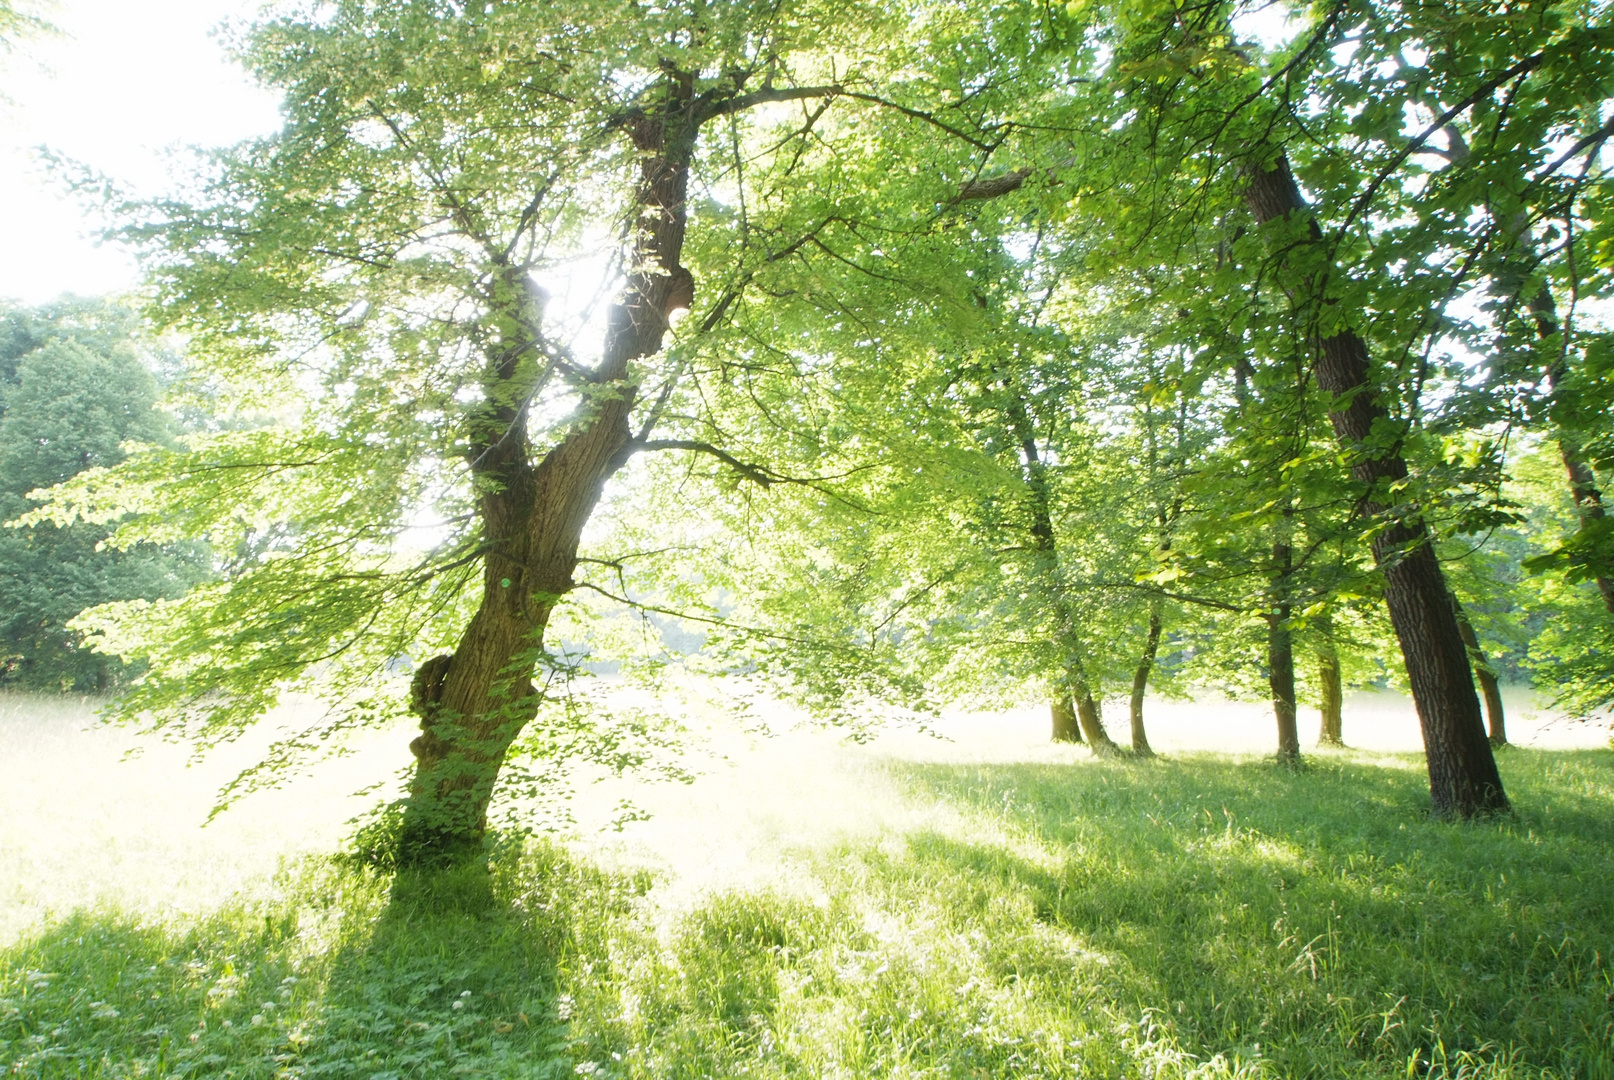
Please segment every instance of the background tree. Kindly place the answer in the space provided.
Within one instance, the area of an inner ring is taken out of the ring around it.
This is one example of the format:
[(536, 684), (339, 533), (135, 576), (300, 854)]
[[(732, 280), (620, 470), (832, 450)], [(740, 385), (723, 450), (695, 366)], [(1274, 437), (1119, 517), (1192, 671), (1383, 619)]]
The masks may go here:
[[(11, 308), (0, 313), (0, 521), (8, 522), (33, 508), (27, 493), (59, 484), (87, 469), (113, 466), (124, 458), (124, 444), (173, 444), (169, 418), (155, 408), (158, 385), (139, 358), (135, 335), (138, 324), (132, 312), (104, 302), (67, 299), (39, 309)], [(91, 652), (67, 624), (85, 608), (112, 601), (153, 600), (181, 594), (206, 572), (205, 552), (191, 544), (141, 545), (126, 550), (104, 549), (109, 528), (84, 522), (62, 526), (41, 524), (0, 529), (0, 683), (27, 687), (104, 691), (120, 680), (125, 669), (114, 658)]]
[[(1552, 131), (1574, 126), (1581, 71), (1567, 64), (1575, 31), (1568, 20), (1528, 24), (1487, 23), (1478, 12), (1455, 4), (1444, 21), (1432, 8), (1337, 4), (1323, 9), (1283, 55), (1264, 62), (1230, 33), (1231, 6), (1126, 5), (1114, 72), (1131, 90), (1128, 150), (1111, 156), (1120, 171), (1149, 160), (1151, 174), (1193, 177), (1192, 199), (1153, 199), (1147, 229), (1181, 235), (1179, 222), (1232, 212), (1241, 202), (1265, 233), (1267, 261), (1254, 249), (1246, 265), (1265, 265), (1295, 301), (1294, 327), (1315, 340), (1318, 384), (1340, 399), (1333, 416), (1359, 476), (1383, 488), (1369, 498), (1381, 516), (1372, 537), (1428, 739), (1433, 797), (1438, 811), (1462, 815), (1506, 804), (1484, 739), (1467, 656), (1432, 549), (1431, 523), (1444, 514), (1441, 485), (1426, 483), (1408, 425), (1416, 423), (1431, 370), (1426, 361), (1444, 337), (1442, 315), (1463, 284), (1476, 248), (1463, 223), (1480, 181), (1469, 166), (1444, 171), (1436, 182), (1407, 161), (1455, 115), (1498, 108), (1503, 86), (1531, 77), (1529, 117), (1502, 111), (1493, 146), (1547, 153)], [(1289, 130), (1306, 129), (1304, 177), (1315, 198), (1304, 198), (1282, 151)], [(1441, 103), (1428, 121), (1408, 122), (1429, 99)], [(1329, 51), (1344, 33), (1357, 42), (1350, 56)], [(1484, 55), (1465, 51), (1464, 42), (1487, 41)], [(1562, 96), (1542, 94), (1555, 78)]]

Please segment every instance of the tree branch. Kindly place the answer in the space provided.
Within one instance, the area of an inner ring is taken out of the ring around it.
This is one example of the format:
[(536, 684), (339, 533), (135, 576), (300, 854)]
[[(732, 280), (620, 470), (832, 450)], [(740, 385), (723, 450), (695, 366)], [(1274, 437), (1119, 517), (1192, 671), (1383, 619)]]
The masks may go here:
[(751, 93), (724, 98), (708, 99), (704, 97), (695, 103), (696, 124), (716, 117), (735, 114), (762, 104), (836, 97), (845, 93), (844, 88), (837, 84), (819, 86), (788, 88), (765, 88)]
[(995, 199), (1019, 189), (1031, 174), (1032, 170), (1023, 168), (993, 177), (967, 181), (962, 184), (954, 201), (983, 200)]
[(1366, 211), (1379, 188), (1410, 156), (1419, 152), (1436, 133), (1444, 130), (1457, 117), (1508, 81), (1527, 74), (1543, 62), (1546, 54), (1542, 51), (1522, 60), (1480, 84), (1469, 96), (1440, 115), (1421, 133), (1386, 163), (1353, 204), (1350, 211), (1335, 234), (1341, 236), (1361, 214)]
[(786, 477), (764, 467), (744, 462), (725, 451), (711, 444), (696, 440), (639, 440), (635, 448), (645, 450), (683, 450), (708, 454), (719, 459), (745, 478), (766, 488), (776, 483), (790, 483), (810, 485), (811, 481)]
[(933, 113), (904, 106), (872, 94), (863, 93), (842, 89), (840, 95), (891, 109), (911, 118), (917, 119), (936, 127), (982, 151), (989, 153), (996, 149), (996, 146), (976, 138), (961, 130), (938, 119)]
[(684, 620), (738, 631), (766, 639), (816, 646), (822, 645), (810, 639), (768, 631), (761, 628), (736, 623), (722, 618), (703, 616), (633, 600), (613, 593), (591, 582), (580, 581), (575, 583), (576, 588), (589, 590), (632, 609), (661, 614)]
[(1103, 589), (1116, 588), (1140, 590), (1158, 596), (1180, 602), (1231, 612), (1242, 613), (1248, 610), (1244, 607), (1213, 599), (1186, 594), (1173, 593), (1157, 586), (1138, 582), (1117, 582), (1101, 581), (1090, 583), (1089, 587)]

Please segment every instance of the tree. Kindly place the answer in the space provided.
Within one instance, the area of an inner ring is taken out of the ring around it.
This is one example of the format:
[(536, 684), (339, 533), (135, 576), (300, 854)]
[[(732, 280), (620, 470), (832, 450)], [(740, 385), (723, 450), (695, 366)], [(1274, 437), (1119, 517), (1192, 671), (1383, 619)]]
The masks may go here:
[[(87, 469), (111, 466), (123, 460), (125, 443), (167, 444), (172, 442), (168, 419), (155, 409), (158, 386), (137, 357), (132, 335), (136, 325), (130, 313), (102, 302), (65, 300), (38, 310), (12, 309), (0, 313), (0, 522), (8, 522), (31, 509), (28, 492), (52, 487)], [(144, 545), (124, 551), (101, 549), (109, 529), (86, 523), (60, 526), (43, 523), (0, 530), (0, 682), (29, 687), (106, 691), (123, 673), (109, 658), (86, 650), (68, 623), (85, 608), (110, 601), (153, 600), (182, 593), (206, 569), (193, 545)]]
[[(763, 267), (801, 250), (827, 223), (752, 218), (752, 174), (784, 170), (820, 137), (832, 103), (947, 128), (914, 108), (876, 96), (893, 32), (882, 8), (682, 4), (649, 10), (610, 1), (558, 8), (513, 0), (473, 6), (442, 3), (335, 3), (315, 17), (289, 16), (258, 25), (240, 44), (249, 67), (286, 93), (283, 133), (218, 155), (187, 198), (127, 209), (158, 289), (157, 317), (192, 336), (195, 351), (235, 398), (279, 405), (281, 425), (199, 439), (182, 451), (152, 452), (60, 491), (52, 514), (98, 518), (135, 508), (117, 543), (177, 534), (209, 537), (218, 549), (244, 552), (212, 583), (166, 605), (109, 607), (93, 617), (104, 647), (147, 660), (151, 673), (118, 705), (122, 715), (180, 729), (204, 742), (236, 734), (297, 680), (348, 703), (335, 728), (384, 719), (395, 707), (374, 690), (375, 674), (400, 655), (418, 657), (408, 703), (421, 724), (399, 846), (404, 860), (431, 861), (478, 844), (506, 751), (538, 712), (544, 683), (568, 664), (544, 645), (557, 608), (577, 586), (584, 530), (607, 482), (640, 450), (698, 451), (746, 468), (707, 440), (653, 437), (699, 424), (680, 413), (690, 370)], [(593, 348), (542, 284), (594, 250), (615, 252), (601, 342)], [(433, 506), (448, 538), (425, 552), (404, 542), (422, 507)], [(270, 764), (316, 743), (313, 733), (278, 746)]]
[(0, 53), (10, 52), (18, 41), (36, 34), (48, 32), (53, 28), (30, 9), (31, 4), (25, 3), (20, 4), (13, 0), (0, 0)]
[[(818, 472), (823, 479), (770, 495), (766, 513), (739, 504), (724, 519), (738, 541), (699, 561), (701, 582), (725, 582), (740, 625), (772, 628), (773, 637), (754, 641), (752, 661), (778, 667), (813, 704), (833, 709), (847, 697), (963, 697), (1003, 693), (1011, 682), (1037, 684), (1051, 707), (1055, 740), (1084, 741), (1100, 754), (1118, 750), (1104, 728), (1100, 708), (1104, 684), (1149, 679), (1134, 658), (1160, 641), (1161, 598), (1132, 587), (1160, 531), (1161, 483), (1134, 465), (1144, 439), (1102, 439), (1088, 412), (1101, 405), (1107, 343), (1056, 329), (1051, 295), (1062, 289), (1061, 258), (1037, 244), (1015, 254), (992, 238), (992, 223), (951, 209), (939, 220), (885, 221), (877, 240), (833, 275), (826, 266), (793, 281), (770, 280), (771, 290), (842, 316), (828, 325), (786, 321), (776, 306), (752, 336), (812, 372), (811, 409), (790, 403), (802, 396), (797, 373), (773, 387), (755, 362), (739, 380), (739, 397), (772, 401), (803, 436), (803, 456), (792, 460), (766, 430), (748, 456), (769, 453), (774, 477)], [(1133, 727), (1136, 747), (1148, 752), (1140, 715)], [(710, 498), (697, 504), (703, 524), (709, 517)]]
[[(1334, 398), (1331, 423), (1365, 496), (1362, 504), (1425, 732), (1435, 810), (1461, 817), (1507, 807), (1480, 721), (1471, 670), (1432, 543), (1431, 523), (1447, 509), (1441, 489), (1425, 484), (1413, 466), (1430, 353), (1443, 338), (1443, 314), (1490, 235), (1475, 243), (1463, 222), (1474, 195), (1520, 157), (1541, 160), (1559, 133), (1583, 123), (1576, 106), (1597, 79), (1570, 57), (1604, 32), (1575, 20), (1576, 5), (1541, 5), (1552, 17), (1524, 26), (1459, 5), (1328, 6), (1284, 54), (1264, 63), (1230, 34), (1231, 5), (1134, 4), (1118, 22), (1115, 82), (1128, 88), (1112, 172), (1148, 160), (1152, 176), (1191, 176), (1192, 198), (1154, 202), (1144, 225), (1154, 233), (1241, 205), (1259, 227), (1243, 239), (1266, 247), (1266, 274), (1290, 303), (1289, 324), (1312, 341), (1316, 382)], [(1451, 119), (1473, 110), (1495, 120), (1483, 168), (1457, 167), (1431, 178), (1407, 164)], [(1302, 196), (1289, 154), (1302, 152), (1316, 203)], [(1523, 83), (1529, 108), (1517, 99), (1502, 88)], [(1330, 51), (1348, 33), (1354, 42), (1349, 54)], [(1399, 360), (1375, 361), (1372, 344)], [(1561, 167), (1550, 164), (1532, 178), (1538, 182)], [(1304, 129), (1305, 146), (1287, 137)]]

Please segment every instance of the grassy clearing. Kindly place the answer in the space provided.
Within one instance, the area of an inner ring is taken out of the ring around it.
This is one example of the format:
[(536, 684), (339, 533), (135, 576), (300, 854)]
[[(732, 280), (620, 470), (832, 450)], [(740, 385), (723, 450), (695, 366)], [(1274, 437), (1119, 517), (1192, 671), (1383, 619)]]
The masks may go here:
[(492, 877), (480, 866), (424, 879), (390, 879), (334, 861), (309, 861), (283, 877), (288, 893), (279, 901), (224, 910), (185, 927), (139, 924), (107, 911), (80, 913), (0, 957), (0, 1055), (9, 1075), (33, 1077), (396, 1077), (573, 1075), (567, 1034), (554, 1015), (557, 958), (577, 953), (569, 943), (574, 927), (597, 926), (625, 916), (628, 882), (610, 882), (537, 851), (518, 861), (501, 862)]
[(799, 855), (787, 888), (720, 893), (670, 916), (648, 877), (600, 873), (549, 846), (495, 859), (491, 873), (393, 881), (327, 861), (307, 862), (283, 877), (283, 896), (183, 924), (141, 925), (110, 911), (80, 913), (0, 953), (0, 1059), (16, 1076), (701, 1077), (1551, 1077), (1614, 1080), (1614, 753), (1510, 751), (1501, 764), (1521, 813), (1511, 821), (1457, 827), (1423, 820), (1427, 783), (1413, 758), (1323, 755), (1298, 776), (1257, 761), (1206, 755), (1074, 765), (889, 763), (890, 776), (915, 803), (946, 802), (949, 825), (901, 830)]

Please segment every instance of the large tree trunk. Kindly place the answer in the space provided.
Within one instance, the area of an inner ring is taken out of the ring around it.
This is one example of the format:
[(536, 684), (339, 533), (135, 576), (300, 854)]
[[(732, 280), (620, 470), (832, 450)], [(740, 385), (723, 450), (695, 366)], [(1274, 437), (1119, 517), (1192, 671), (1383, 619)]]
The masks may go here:
[(1484, 699), (1489, 730), (1488, 739), (1493, 748), (1507, 745), (1504, 708), (1496, 675), (1485, 655), (1472, 625), (1455, 594), (1453, 600), (1454, 609), (1461, 635), (1468, 650)]
[(1105, 756), (1118, 753), (1120, 749), (1107, 733), (1102, 720), (1101, 704), (1095, 699), (1091, 691), (1091, 685), (1072, 654), (1070, 665), (1067, 669), (1077, 708), (1078, 721), (1085, 741), (1098, 756)]
[[(1373, 556), (1385, 579), (1387, 603), (1407, 669), (1425, 745), (1433, 808), (1437, 816), (1466, 818), (1510, 809), (1482, 722), (1467, 654), (1426, 522), (1414, 512), (1387, 518), (1387, 484), (1406, 479), (1408, 471), (1398, 449), (1381, 445), (1389, 418), (1375, 391), (1367, 346), (1353, 330), (1346, 329), (1315, 340), (1314, 373), (1319, 387), (1335, 399), (1330, 418), (1340, 445), (1357, 459), (1352, 472), (1368, 489), (1363, 510), (1386, 520), (1372, 541)], [(1254, 218), (1265, 224), (1308, 212), (1285, 156), (1269, 166), (1249, 170), (1246, 199)], [(1315, 272), (1302, 283), (1300, 301), (1314, 312), (1324, 301), (1323, 273)], [(1314, 255), (1322, 232), (1308, 220)]]
[(1145, 757), (1154, 756), (1148, 741), (1144, 721), (1143, 704), (1149, 678), (1156, 659), (1162, 629), (1161, 606), (1157, 598), (1151, 605), (1147, 634), (1143, 650), (1134, 673), (1130, 699), (1131, 745), (1134, 754)]
[(622, 296), (609, 311), (604, 350), (573, 428), (534, 466), (527, 436), (527, 405), (537, 384), (538, 295), (523, 269), (509, 266), (494, 290), (492, 328), (497, 332), (483, 388), (486, 404), (470, 425), (467, 453), (477, 490), (486, 553), (481, 604), (451, 654), (428, 659), (416, 672), (411, 701), (422, 731), (410, 746), (416, 760), (399, 841), (399, 861), (427, 865), (479, 846), (487, 827), (488, 806), (506, 751), (539, 707), (532, 677), (542, 654), (544, 628), (556, 602), (572, 588), (579, 541), (606, 479), (622, 466), (630, 449), (629, 415), (637, 388), (630, 382), (630, 364), (659, 351), (672, 305), (687, 307), (693, 282), (679, 261), (685, 231), (688, 170), (698, 118), (691, 108), (692, 78), (669, 73), (663, 102), (652, 111), (630, 114), (623, 125), (641, 158), (632, 218), (638, 226)]
[(1317, 660), (1320, 693), (1319, 708), (1321, 719), (1318, 741), (1320, 745), (1343, 747), (1342, 728), (1342, 691), (1341, 666), (1331, 628), (1325, 620), (1320, 629), (1320, 635), (1315, 648)]
[(1281, 764), (1291, 767), (1299, 766), (1300, 760), (1293, 649), (1292, 608), (1290, 597), (1290, 578), (1293, 572), (1292, 548), (1286, 541), (1273, 544), (1275, 604), (1266, 617), (1268, 678), (1278, 735), (1278, 759)]
[(1073, 698), (1066, 692), (1055, 696), (1050, 705), (1052, 725), (1052, 741), (1059, 742), (1081, 743), (1085, 741), (1082, 734)]

